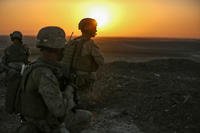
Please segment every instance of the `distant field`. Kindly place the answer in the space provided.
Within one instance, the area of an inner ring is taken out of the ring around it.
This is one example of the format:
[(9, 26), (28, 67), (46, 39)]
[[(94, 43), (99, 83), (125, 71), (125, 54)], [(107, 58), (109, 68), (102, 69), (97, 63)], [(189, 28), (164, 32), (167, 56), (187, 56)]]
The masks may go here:
[[(200, 40), (184, 39), (175, 39), (153, 38), (107, 38), (103, 37), (105, 38), (95, 38), (95, 40), (98, 46), (99, 46), (105, 57), (105, 60), (109, 62), (112, 61), (118, 60), (135, 61), (143, 61), (158, 58), (188, 58), (193, 59), (199, 61), (200, 59)], [(24, 43), (27, 44), (31, 47), (32, 58), (34, 58), (39, 55), (39, 50), (35, 48), (34, 43), (35, 45), (35, 38), (30, 36), (26, 36), (28, 37), (24, 37)], [(8, 36), (0, 36), (0, 54), (2, 54), (3, 49), (11, 43)]]

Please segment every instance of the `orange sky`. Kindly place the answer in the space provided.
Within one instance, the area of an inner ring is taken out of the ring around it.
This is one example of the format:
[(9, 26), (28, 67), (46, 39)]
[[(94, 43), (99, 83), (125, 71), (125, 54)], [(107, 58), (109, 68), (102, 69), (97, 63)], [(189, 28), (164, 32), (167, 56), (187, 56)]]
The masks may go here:
[[(55, 0), (0, 0), (0, 35), (8, 34), (15, 30), (19, 30), (28, 35), (36, 35), (39, 29), (44, 26), (50, 25), (54, 25), (62, 27), (66, 32), (67, 35), (70, 35), (73, 30), (76, 36), (80, 34), (77, 28), (78, 23), (81, 18), (94, 16), (102, 18), (102, 24), (104, 21), (104, 25), (99, 25), (98, 30), (98, 36), (107, 36), (140, 37), (167, 37), (190, 38), (200, 38), (200, 0), (122, 0)], [(93, 13), (98, 12), (95, 14)]]

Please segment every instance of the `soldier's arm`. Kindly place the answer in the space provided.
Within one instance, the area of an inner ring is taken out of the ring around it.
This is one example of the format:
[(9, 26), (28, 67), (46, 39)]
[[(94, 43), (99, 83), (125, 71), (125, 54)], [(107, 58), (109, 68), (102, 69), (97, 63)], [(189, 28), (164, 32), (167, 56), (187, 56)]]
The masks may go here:
[(53, 74), (51, 70), (45, 68), (41, 69), (37, 71), (40, 72), (39, 79), (39, 90), (38, 90), (42, 97), (47, 107), (52, 114), (56, 117), (63, 117), (66, 111), (66, 104), (62, 95), (62, 92), (60, 90), (58, 81), (54, 74)]
[(7, 57), (9, 53), (8, 50), (8, 46), (4, 51), (4, 53), (2, 57), (2, 62), (3, 64), (7, 64)]
[(93, 42), (92, 47), (91, 53), (96, 63), (100, 66), (102, 66), (104, 63), (104, 58), (98, 46), (94, 43)]

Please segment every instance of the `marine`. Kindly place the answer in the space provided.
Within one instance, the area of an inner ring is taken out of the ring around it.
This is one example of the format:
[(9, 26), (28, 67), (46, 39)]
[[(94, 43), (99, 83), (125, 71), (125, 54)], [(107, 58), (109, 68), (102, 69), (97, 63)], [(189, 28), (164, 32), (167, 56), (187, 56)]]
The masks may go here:
[(73, 98), (73, 93), (69, 94), (72, 91), (67, 90), (67, 84), (64, 79), (66, 78), (64, 70), (62, 66), (59, 62), (63, 56), (62, 52), (66, 42), (64, 30), (58, 27), (54, 26), (49, 26), (41, 29), (40, 30), (37, 35), (37, 40), (36, 47), (40, 49), (41, 53), (41, 57), (40, 57), (34, 62), (27, 66), (23, 74), (21, 82), (20, 87), (17, 94), (16, 107), (18, 111), (21, 115), (22, 123), (17, 132), (20, 133), (69, 133), (65, 126), (65, 116), (67, 111), (72, 109), (74, 105), (72, 102), (69, 107), (69, 101), (73, 102), (73, 100), (66, 96), (70, 96)]
[(92, 90), (93, 85), (96, 79), (96, 72), (100, 66), (101, 67), (104, 63), (104, 58), (99, 48), (96, 44), (93, 39), (91, 38), (96, 36), (97, 28), (97, 23), (95, 19), (91, 18), (84, 18), (79, 22), (78, 27), (82, 34), (81, 36), (76, 38), (73, 40), (68, 42), (65, 48), (64, 52), (64, 56), (62, 60), (62, 62), (70, 72), (72, 81), (74, 82), (77, 87), (77, 98), (78, 104), (80, 108), (84, 108), (85, 104), (88, 103), (89, 95), (89, 94)]
[(21, 74), (25, 65), (27, 65), (29, 62), (28, 57), (29, 59), (30, 54), (29, 47), (28, 49), (27, 45), (23, 44), (23, 40), (22, 42), (23, 37), (22, 33), (19, 31), (15, 31), (9, 35), (12, 42), (13, 43), (4, 50), (4, 54), (2, 58), (1, 64), (2, 71), (0, 72), (3, 72), (5, 77), (3, 78), (3, 82), (7, 89), (6, 88), (5, 106), (5, 110), (9, 113), (11, 114), (15, 112), (14, 103), (17, 89), (18, 89), (20, 82), (21, 78)]
[(24, 64), (28, 64), (29, 62), (28, 57), (29, 59), (30, 53), (30, 51), (27, 45), (23, 44), (23, 40), (22, 42), (23, 37), (22, 33), (19, 31), (14, 31), (14, 32), (10, 34), (10, 38), (12, 42), (13, 43), (4, 50), (4, 54), (2, 58), (2, 63), (7, 66), (9, 67), (20, 71), (21, 70), (21, 66)]

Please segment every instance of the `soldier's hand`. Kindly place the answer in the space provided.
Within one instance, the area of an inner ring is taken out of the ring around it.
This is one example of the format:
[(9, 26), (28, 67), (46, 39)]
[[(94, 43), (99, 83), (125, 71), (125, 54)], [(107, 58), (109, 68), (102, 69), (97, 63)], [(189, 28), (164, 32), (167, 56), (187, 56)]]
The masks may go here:
[(65, 90), (63, 92), (63, 97), (66, 99), (67, 103), (67, 110), (72, 110), (70, 109), (74, 108), (75, 104), (76, 105), (74, 101), (74, 88), (72, 86), (68, 85), (69, 86), (66, 86)]

